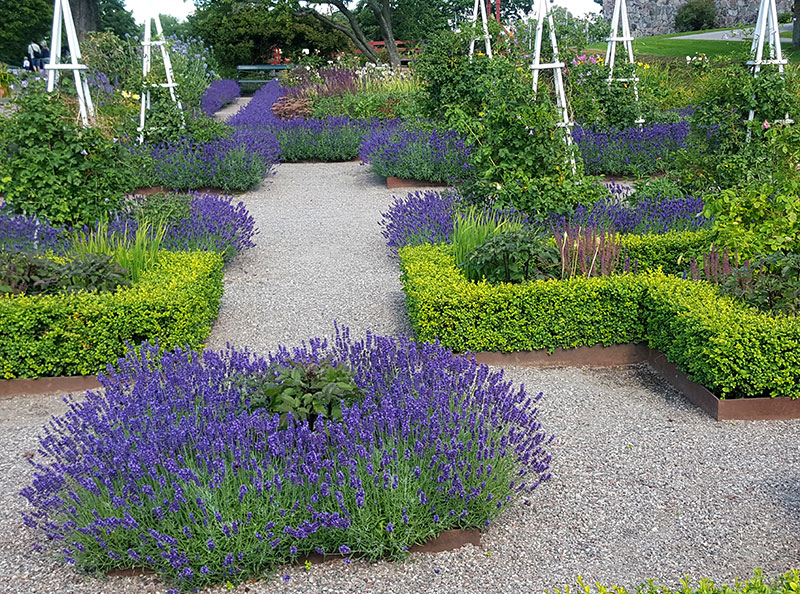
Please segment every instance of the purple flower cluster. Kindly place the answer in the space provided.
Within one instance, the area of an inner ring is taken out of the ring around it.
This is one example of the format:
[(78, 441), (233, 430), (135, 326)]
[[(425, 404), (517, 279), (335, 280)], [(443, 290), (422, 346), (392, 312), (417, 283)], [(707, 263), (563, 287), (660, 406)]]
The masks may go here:
[(228, 120), (229, 124), (237, 128), (245, 126), (251, 126), (266, 127), (280, 124), (281, 120), (274, 115), (272, 111), (272, 105), (286, 93), (277, 80), (273, 80), (264, 85), (252, 96), (251, 100), (247, 105)]
[(0, 250), (15, 251), (27, 251), (37, 253), (44, 253), (50, 251), (57, 253), (63, 253), (67, 243), (61, 227), (54, 227), (45, 220), (32, 215), (23, 215), (4, 212), (0, 211)]
[[(285, 348), (263, 360), (241, 351), (189, 353), (178, 350), (160, 355), (159, 350), (146, 344), (100, 376), (104, 391), (87, 392), (85, 400), (69, 399), (69, 411), (51, 421), (41, 439), (32, 484), (21, 491), (33, 508), (23, 521), (61, 549), (67, 560), (96, 570), (134, 565), (152, 567), (185, 587), (243, 579), (312, 552), (399, 557), (413, 542), (452, 527), (483, 527), (518, 493), (528, 493), (549, 477), (548, 437), (537, 420), (537, 399), (487, 367), (435, 344), (370, 335), (358, 342), (339, 329), (332, 347), (318, 338), (291, 352)], [(275, 366), (295, 361), (320, 362), (324, 359), (347, 367), (366, 398), (343, 408), (341, 422), (293, 423), (281, 429), (279, 416), (248, 407), (254, 379), (273, 376)]]
[(454, 192), (419, 191), (409, 194), (404, 198), (395, 198), (388, 212), (382, 214), (382, 218), (379, 224), (382, 228), (382, 234), (387, 240), (387, 245), (394, 251), (405, 246), (426, 243), (449, 243), (453, 232), (455, 212), (459, 202), (458, 195)]
[(635, 126), (619, 130), (613, 129), (601, 130), (596, 128), (576, 126), (573, 132), (573, 137), (581, 152), (586, 172), (590, 174), (621, 175), (640, 175), (660, 172), (668, 168), (675, 152), (686, 145), (691, 126), (687, 120), (676, 123), (656, 123), (639, 128)]
[(588, 206), (578, 205), (573, 216), (551, 219), (551, 223), (557, 230), (564, 230), (567, 226), (600, 229), (626, 234), (661, 233), (694, 230), (710, 227), (713, 220), (702, 216), (704, 205), (703, 199), (686, 196), (682, 198), (645, 199), (633, 206), (613, 201), (603, 201)]
[(268, 131), (275, 135), (281, 148), (281, 160), (291, 162), (307, 160), (340, 161), (350, 160), (357, 157), (359, 148), (365, 136), (383, 127), (384, 123), (377, 119), (361, 119), (344, 116), (317, 119), (297, 118), (290, 120), (281, 120), (273, 114), (271, 107), (285, 93), (276, 80), (272, 81), (257, 91), (247, 106), (228, 121), (239, 130), (252, 129)]
[(337, 66), (318, 68), (315, 75), (310, 71), (300, 68), (294, 69), (290, 74), (290, 78), (294, 78), (298, 82), (287, 88), (286, 94), (291, 97), (319, 96), (324, 97), (342, 95), (346, 93), (356, 93), (358, 89), (358, 74), (354, 70)]
[(307, 160), (319, 160), (329, 162), (353, 160), (358, 157), (360, 147), (365, 138), (382, 130), (386, 124), (378, 118), (367, 119), (344, 116), (330, 116), (325, 118), (315, 119), (297, 118), (280, 122), (271, 128), (279, 142), (283, 161), (292, 162)]
[(386, 177), (393, 176), (435, 182), (445, 182), (454, 183), (465, 178), (471, 167), (470, 160), (471, 148), (459, 134), (450, 130), (439, 130), (423, 122), (407, 122), (394, 121), (370, 133), (365, 139), (359, 150), (360, 157), (366, 163), (370, 163), (376, 174)]
[[(188, 138), (182, 138), (175, 142), (167, 142), (154, 146), (145, 147), (149, 154), (152, 167), (144, 177), (148, 185), (162, 186), (178, 189), (195, 189), (207, 187), (217, 187), (226, 191), (247, 189), (258, 184), (279, 160), (280, 148), (274, 135), (267, 130), (252, 128), (238, 128), (230, 136), (217, 138), (207, 142), (196, 142)], [(133, 150), (142, 150), (138, 146)]]
[(200, 105), (201, 112), (210, 117), (221, 108), (225, 105), (229, 104), (241, 95), (241, 91), (237, 82), (232, 79), (222, 79), (212, 82), (208, 87), (201, 98)]
[[(186, 216), (177, 216), (165, 222), (166, 228), (161, 244), (162, 248), (175, 251), (219, 251), (228, 260), (243, 250), (254, 247), (253, 237), (259, 232), (255, 226), (255, 221), (242, 202), (234, 203), (232, 197), (208, 193), (194, 192), (191, 196), (175, 195), (171, 200), (187, 200)], [(133, 240), (139, 226), (140, 217), (135, 213), (142, 205), (134, 204), (129, 210), (111, 219), (108, 223), (107, 230), (109, 234), (124, 234)]]

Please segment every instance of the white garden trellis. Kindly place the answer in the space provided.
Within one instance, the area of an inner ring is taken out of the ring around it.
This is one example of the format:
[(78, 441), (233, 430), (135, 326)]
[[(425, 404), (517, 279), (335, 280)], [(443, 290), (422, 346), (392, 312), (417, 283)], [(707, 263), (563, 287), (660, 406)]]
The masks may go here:
[[(491, 40), (488, 28), (488, 20), (486, 6), (484, 0), (475, 0), (474, 4), (472, 17), (471, 21), (473, 29), (477, 23), (478, 14), (480, 10), (482, 22), (482, 27), (484, 36), (485, 50), (486, 55), (490, 58), (493, 57), (491, 44)], [(470, 42), (469, 57), (471, 62), (474, 52), (475, 44), (477, 39), (473, 37)]]
[[(538, 92), (538, 84), (540, 72), (544, 70), (552, 70), (556, 96), (556, 102), (559, 120), (557, 126), (563, 130), (563, 137), (566, 145), (573, 174), (576, 173), (576, 164), (571, 129), (574, 124), (571, 120), (567, 103), (563, 77), (564, 62), (560, 62), (553, 17), (548, 7), (548, 0), (535, 0), (534, 5), (535, 9), (536, 29), (533, 62), (531, 66), (533, 81), (534, 97)], [(552, 51), (552, 62), (542, 63), (542, 40), (545, 19), (549, 27), (549, 34)]]
[[(90, 122), (94, 118), (95, 112), (87, 80), (85, 74), (88, 69), (86, 65), (80, 63), (82, 57), (70, 6), (69, 0), (55, 0), (52, 26), (50, 62), (44, 66), (48, 73), (47, 91), (52, 92), (55, 88), (59, 71), (71, 70), (73, 74), (80, 115), (84, 126), (89, 126)], [(62, 23), (65, 31), (70, 54), (70, 62), (61, 64), (62, 50)]]
[[(777, 66), (779, 73), (784, 74), (784, 67), (789, 61), (783, 57), (780, 38), (780, 31), (775, 0), (761, 0), (751, 48), (751, 59), (746, 63), (751, 67), (754, 77), (758, 76), (762, 66), (767, 65)], [(755, 110), (750, 108), (748, 122), (754, 121)], [(793, 123), (787, 112), (784, 120), (778, 122), (789, 124)], [(769, 58), (764, 58), (765, 43), (769, 44)], [(750, 132), (748, 132), (748, 141), (750, 138)], [(800, 26), (796, 22), (794, 26)]]
[[(174, 79), (172, 66), (159, 16), (157, 14), (148, 17), (145, 22), (144, 36), (142, 41), (143, 53), (143, 63), (142, 72), (145, 85), (140, 97), (139, 142), (143, 143), (145, 130), (146, 112), (150, 109), (151, 99), (151, 88), (168, 88), (171, 100), (177, 105), (180, 114), (182, 125), (185, 125), (182, 105), (177, 92), (177, 84)], [(147, 82), (147, 76), (151, 72), (152, 60), (152, 46), (160, 47), (165, 72), (166, 82)], [(156, 32), (156, 39), (153, 41), (151, 25), (154, 21)]]
[[(609, 75), (607, 81), (609, 87), (616, 82), (630, 84), (633, 90), (635, 100), (638, 108), (639, 100), (638, 83), (639, 79), (635, 72), (628, 76), (622, 77), (615, 77), (615, 66), (618, 43), (622, 43), (627, 55), (631, 68), (635, 64), (632, 43), (634, 39), (630, 29), (626, 0), (615, 0), (611, 26), (611, 35), (606, 39), (608, 43), (605, 58), (605, 63), (609, 69)], [(634, 122), (640, 126), (645, 122), (640, 113), (638, 119)]]

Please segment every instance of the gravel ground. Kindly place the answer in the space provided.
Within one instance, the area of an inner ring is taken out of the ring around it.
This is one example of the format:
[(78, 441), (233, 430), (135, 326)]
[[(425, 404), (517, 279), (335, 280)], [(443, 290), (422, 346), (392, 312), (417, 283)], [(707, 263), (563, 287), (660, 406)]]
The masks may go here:
[(232, 102), (216, 112), (214, 115), (215, 118), (225, 121), (237, 113), (237, 112), (248, 104), (252, 98), (252, 96), (240, 96)]
[[(551, 446), (554, 478), (535, 492), (527, 506), (523, 500), (508, 508), (483, 536), (481, 546), (434, 554), (414, 554), (404, 563), (330, 562), (310, 568), (287, 567), (288, 583), (278, 579), (242, 584), (234, 592), (336, 592), (419, 593), (540, 592), (571, 584), (580, 573), (586, 581), (630, 585), (652, 577), (674, 587), (684, 575), (730, 581), (750, 575), (756, 566), (772, 577), (800, 563), (800, 422), (716, 422), (692, 406), (645, 365), (613, 369), (506, 369), (508, 376), (545, 395), (540, 404), (542, 425), (557, 438)], [(386, 256), (375, 222), (392, 197), (379, 181), (355, 163), (321, 165), (281, 165), (278, 176), (244, 198), (260, 225), (259, 246), (234, 262), (227, 272), (223, 310), (209, 342), (216, 347), (228, 341), (262, 351), (314, 335), (329, 334), (335, 317), (358, 333), (369, 327), (384, 334), (407, 330), (396, 264)], [(32, 478), (26, 457), (36, 450), (36, 434), (49, 417), (66, 409), (58, 394), (0, 400), (0, 592), (55, 594), (129, 594), (165, 592), (169, 588), (153, 576), (99, 578), (82, 575), (50, 556), (29, 552), (33, 541), (19, 519), (25, 503), (16, 493)], [(206, 590), (214, 594), (228, 591), (222, 587)]]
[(409, 332), (397, 262), (389, 257), (377, 223), (399, 191), (386, 189), (383, 181), (358, 162), (341, 163), (281, 164), (276, 175), (264, 182), (260, 188), (241, 197), (257, 222), (256, 247), (245, 252), (230, 265), (226, 273), (222, 311), (207, 343), (211, 348), (222, 348), (227, 343), (261, 352), (271, 350), (281, 344), (295, 344), (314, 336), (333, 334), (334, 319), (359, 334), (368, 329), (385, 334)]

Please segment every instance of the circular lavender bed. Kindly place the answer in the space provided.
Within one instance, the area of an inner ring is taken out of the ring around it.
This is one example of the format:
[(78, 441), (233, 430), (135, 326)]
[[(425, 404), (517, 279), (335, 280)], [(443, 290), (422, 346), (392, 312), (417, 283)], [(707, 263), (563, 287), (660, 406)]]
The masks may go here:
[(449, 529), (485, 527), (517, 493), (527, 494), (549, 477), (548, 437), (537, 420), (536, 400), (497, 372), (437, 345), (371, 335), (357, 341), (338, 328), (332, 344), (320, 339), (261, 358), (244, 351), (164, 353), (146, 344), (99, 378), (105, 390), (88, 393), (84, 402), (71, 401), (67, 414), (52, 420), (42, 437), (33, 483), (22, 491), (31, 505), (24, 521), (80, 568), (94, 572), (133, 567), (152, 568), (181, 588), (243, 580), (312, 554), (340, 554), (368, 559), (404, 557), (410, 547)]

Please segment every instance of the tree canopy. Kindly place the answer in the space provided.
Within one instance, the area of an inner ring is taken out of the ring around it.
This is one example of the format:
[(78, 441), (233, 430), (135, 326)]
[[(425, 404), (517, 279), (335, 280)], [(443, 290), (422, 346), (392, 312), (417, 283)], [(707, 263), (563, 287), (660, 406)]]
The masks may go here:
[(49, 35), (52, 23), (53, 3), (49, 0), (18, 0), (14, 2), (0, 2), (0, 57), (0, 61), (16, 66), (20, 66), (28, 44), (34, 40), (38, 42)]

